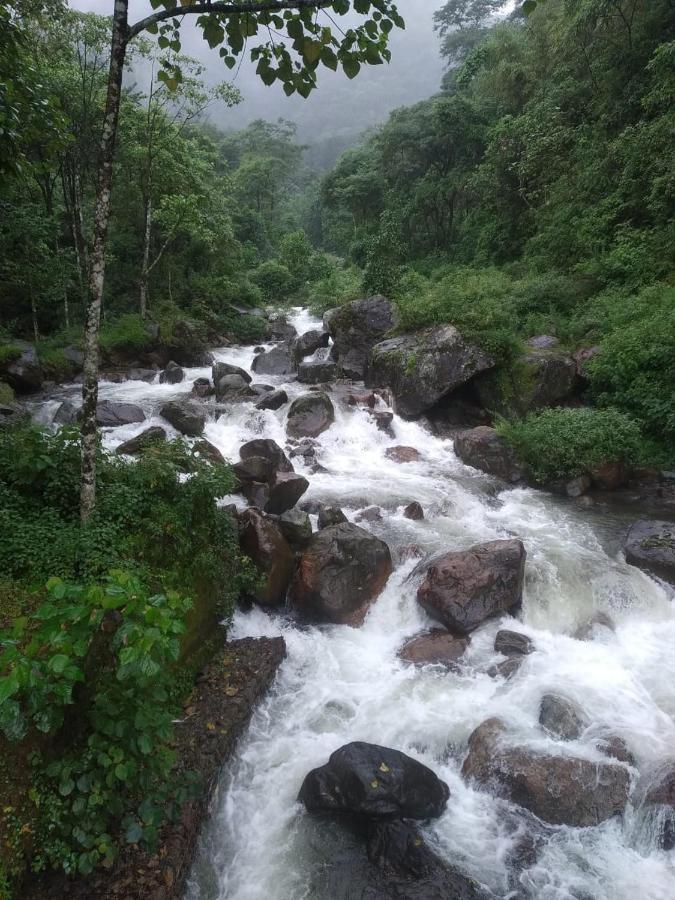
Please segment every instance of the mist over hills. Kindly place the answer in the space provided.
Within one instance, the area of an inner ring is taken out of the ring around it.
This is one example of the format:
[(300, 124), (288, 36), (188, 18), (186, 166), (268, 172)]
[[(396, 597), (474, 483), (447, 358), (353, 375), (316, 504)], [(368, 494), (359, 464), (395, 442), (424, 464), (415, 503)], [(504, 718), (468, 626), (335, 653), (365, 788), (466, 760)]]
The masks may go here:
[[(209, 121), (223, 129), (238, 129), (257, 119), (276, 120), (283, 117), (298, 125), (298, 139), (308, 146), (307, 161), (318, 168), (329, 167), (344, 149), (354, 144), (361, 133), (370, 127), (384, 121), (393, 109), (428, 97), (438, 91), (444, 67), (439, 51), (439, 41), (433, 29), (433, 13), (441, 4), (441, 0), (399, 0), (398, 7), (406, 22), (406, 30), (394, 29), (391, 38), (392, 61), (389, 65), (363, 67), (357, 78), (351, 81), (342, 73), (321, 68), (318, 87), (306, 100), (298, 96), (286, 97), (280, 85), (265, 86), (256, 75), (252, 64), (246, 58), (235, 76), (222, 64), (217, 52), (210, 50), (193, 24), (187, 20), (183, 27), (183, 52), (198, 59), (206, 68), (206, 80), (211, 83), (232, 78), (243, 95), (243, 102), (233, 109), (215, 105), (209, 109)], [(71, 0), (71, 7), (84, 11), (110, 14), (113, 0)], [(132, 0), (132, 17), (138, 19), (151, 8), (147, 0)], [(140, 87), (146, 74), (138, 68), (134, 73)]]

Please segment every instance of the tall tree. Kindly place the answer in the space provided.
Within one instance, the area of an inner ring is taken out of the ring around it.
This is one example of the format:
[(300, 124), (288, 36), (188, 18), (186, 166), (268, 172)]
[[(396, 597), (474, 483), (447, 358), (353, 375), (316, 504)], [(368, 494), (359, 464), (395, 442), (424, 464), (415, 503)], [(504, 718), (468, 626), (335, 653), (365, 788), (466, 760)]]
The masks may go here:
[[(105, 253), (110, 214), (114, 159), (125, 59), (130, 42), (144, 32), (158, 35), (158, 46), (176, 55), (181, 50), (180, 29), (185, 16), (193, 14), (210, 48), (217, 48), (225, 64), (232, 69), (250, 41), (263, 34), (262, 40), (252, 42), (250, 57), (257, 62), (256, 72), (267, 86), (279, 80), (287, 96), (297, 92), (305, 98), (317, 85), (317, 69), (322, 65), (335, 71), (339, 64), (349, 78), (355, 77), (363, 64), (377, 65), (389, 60), (388, 37), (394, 26), (404, 27), (393, 0), (228, 0), (151, 0), (154, 12), (134, 24), (129, 23), (129, 0), (114, 0), (110, 63), (105, 111), (101, 140), (97, 191), (94, 212), (94, 229), (89, 268), (89, 299), (85, 329), (82, 425), (81, 432), (82, 473), (80, 507), (82, 522), (88, 521), (94, 508), (96, 493), (96, 411), (98, 396), (99, 334), (105, 271)], [(158, 77), (171, 89), (177, 88), (182, 79), (182, 72), (174, 57), (168, 56)], [(342, 30), (333, 16), (343, 17), (353, 11), (362, 17), (359, 25)]]

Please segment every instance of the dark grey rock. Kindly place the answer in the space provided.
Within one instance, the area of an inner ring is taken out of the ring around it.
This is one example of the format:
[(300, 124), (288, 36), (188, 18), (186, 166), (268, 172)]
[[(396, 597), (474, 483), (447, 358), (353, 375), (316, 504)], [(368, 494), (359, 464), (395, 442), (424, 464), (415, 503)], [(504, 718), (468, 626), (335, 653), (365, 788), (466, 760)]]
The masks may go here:
[(521, 480), (523, 476), (522, 471), (516, 460), (514, 452), (506, 441), (497, 432), (493, 427), (480, 426), (460, 433), (456, 436), (454, 442), (454, 448), (457, 455), (467, 465), (511, 483)]
[(545, 693), (542, 697), (540, 706), (539, 723), (550, 735), (561, 740), (575, 740), (579, 738), (587, 725), (586, 717), (578, 704), (570, 699), (555, 693)]
[(531, 639), (522, 633), (506, 629), (502, 629), (496, 635), (494, 647), (495, 651), (499, 652), (507, 656), (523, 656), (534, 652), (535, 647)]
[(675, 523), (671, 522), (651, 520), (641, 520), (634, 523), (629, 530), (624, 546), (624, 550), (627, 562), (638, 567), (675, 585)]
[(328, 319), (328, 328), (333, 338), (332, 357), (337, 362), (340, 375), (359, 380), (365, 377), (371, 349), (393, 329), (397, 322), (397, 313), (394, 304), (382, 296), (375, 296), (367, 299), (354, 301), (330, 312)]
[(316, 392), (303, 395), (295, 400), (291, 405), (288, 416), (287, 425), (288, 436), (297, 438), (306, 437), (316, 437), (330, 427), (335, 417), (334, 407), (328, 395), (322, 392)]
[(337, 367), (335, 363), (329, 361), (317, 360), (315, 361), (306, 361), (299, 364), (297, 372), (298, 379), (301, 383), (310, 384), (318, 384), (333, 381), (337, 375)]
[(187, 436), (197, 437), (203, 433), (206, 417), (200, 405), (190, 400), (183, 401), (170, 401), (161, 408), (160, 415), (164, 418), (178, 431)]
[(118, 427), (123, 425), (132, 424), (145, 421), (146, 417), (142, 409), (138, 406), (134, 404), (117, 402), (108, 400), (102, 400), (97, 405), (96, 419), (98, 425), (102, 427)]
[(178, 364), (171, 360), (170, 360), (163, 371), (160, 375), (160, 383), (176, 384), (182, 382), (185, 376), (182, 368)]
[(135, 455), (150, 447), (166, 441), (166, 433), (164, 429), (159, 426), (151, 426), (137, 435), (122, 443), (116, 448), (115, 453), (118, 455)]
[(278, 410), (288, 402), (288, 396), (285, 390), (273, 390), (273, 391), (265, 394), (256, 404), (256, 409), (261, 410)]
[(292, 343), (287, 341), (280, 344), (265, 352), (259, 354), (254, 357), (251, 367), (252, 371), (259, 375), (266, 375), (281, 376), (293, 374), (296, 370), (296, 363), (292, 348)]

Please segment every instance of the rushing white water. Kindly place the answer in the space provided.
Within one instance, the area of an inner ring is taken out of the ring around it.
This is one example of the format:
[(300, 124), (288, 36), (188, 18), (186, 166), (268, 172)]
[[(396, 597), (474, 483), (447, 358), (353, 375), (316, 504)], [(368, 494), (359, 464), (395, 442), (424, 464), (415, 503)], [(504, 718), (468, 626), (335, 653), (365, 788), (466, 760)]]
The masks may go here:
[[(406, 556), (399, 551), (413, 543), (425, 552), (465, 548), (480, 541), (516, 536), (523, 540), (528, 554), (523, 610), (518, 624), (507, 616), (489, 623), (475, 633), (465, 658), (468, 664), (460, 673), (402, 666), (395, 653), (405, 639), (432, 624), (415, 601), (417, 582), (408, 577), (417, 560), (401, 561), (360, 629), (343, 626), (300, 627), (283, 615), (271, 616), (258, 609), (236, 614), (230, 636), (284, 635), (289, 652), (272, 691), (254, 714), (252, 722), (223, 778), (187, 890), (188, 900), (331, 900), (318, 889), (316, 874), (329, 853), (330, 834), (305, 815), (295, 798), (305, 774), (350, 740), (365, 740), (401, 749), (432, 767), (450, 786), (451, 797), (444, 815), (426, 828), (427, 837), (440, 853), (503, 899), (510, 896), (507, 857), (518, 836), (505, 804), (464, 784), (459, 773), (469, 733), (489, 716), (499, 715), (522, 744), (561, 752), (561, 746), (545, 736), (537, 724), (540, 695), (551, 688), (580, 702), (594, 725), (564, 751), (600, 761), (594, 741), (608, 732), (626, 739), (642, 772), (675, 754), (675, 612), (667, 589), (625, 562), (618, 550), (626, 522), (620, 515), (576, 508), (572, 503), (529, 489), (509, 489), (463, 465), (453, 453), (452, 442), (434, 437), (419, 424), (393, 418), (394, 439), (379, 431), (368, 412), (336, 403), (336, 423), (319, 438), (318, 458), (327, 473), (309, 475), (311, 485), (306, 497), (340, 505), (351, 520), (362, 507), (376, 503), (384, 510), (381, 522), (361, 523), (388, 543), (396, 560)], [(520, 876), (518, 896), (542, 900), (671, 900), (675, 895), (674, 856), (658, 850), (630, 806), (624, 818), (587, 829), (550, 828), (545, 846), (534, 865)], [(207, 425), (205, 436), (231, 459), (244, 441), (264, 435), (284, 444), (287, 407), (277, 412), (257, 410), (243, 403)], [(101, 396), (139, 403), (153, 417), (164, 400), (188, 393), (194, 378), (210, 372), (191, 369), (180, 386), (130, 382), (102, 385)], [(534, 639), (536, 649), (510, 681), (489, 678), (484, 669), (503, 658), (493, 650), (495, 632), (513, 625)], [(597, 612), (609, 614), (617, 629), (596, 628), (593, 640), (575, 640), (571, 635)], [(385, 458), (386, 447), (398, 444), (414, 445), (422, 455), (418, 462), (401, 465)], [(254, 354), (249, 347), (217, 350), (216, 357), (249, 369)], [(105, 441), (111, 448), (156, 421), (110, 430)], [(414, 499), (424, 506), (425, 520), (417, 522), (403, 518), (402, 508)], [(299, 310), (293, 320), (300, 333), (320, 324)], [(305, 390), (293, 382), (284, 385), (291, 398)], [(279, 385), (284, 379), (265, 376), (260, 380)]]

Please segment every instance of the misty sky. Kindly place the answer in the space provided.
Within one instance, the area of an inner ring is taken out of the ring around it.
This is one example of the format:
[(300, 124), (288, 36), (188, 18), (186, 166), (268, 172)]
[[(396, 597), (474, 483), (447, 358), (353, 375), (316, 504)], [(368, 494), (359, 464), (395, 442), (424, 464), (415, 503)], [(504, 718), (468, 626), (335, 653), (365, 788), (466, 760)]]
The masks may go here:
[[(264, 86), (257, 77), (251, 64), (244, 61), (234, 81), (243, 96), (243, 102), (234, 109), (211, 107), (208, 117), (222, 128), (240, 128), (256, 118), (275, 120), (281, 117), (297, 122), (300, 140), (316, 148), (309, 156), (329, 164), (368, 127), (384, 120), (392, 109), (430, 96), (438, 91), (443, 70), (443, 64), (438, 51), (439, 41), (433, 30), (432, 13), (442, 5), (442, 0), (398, 0), (398, 7), (406, 22), (406, 30), (393, 29), (391, 42), (392, 62), (388, 65), (364, 68), (352, 82), (339, 72), (335, 73), (322, 67), (319, 72), (319, 88), (305, 100), (297, 96), (286, 97), (280, 85)], [(207, 68), (206, 76), (209, 82), (232, 79), (234, 74), (221, 63), (217, 50), (211, 51), (188, 19), (183, 27), (183, 52), (199, 59)], [(73, 8), (109, 15), (112, 11), (113, 0), (69, 0)], [(148, 0), (130, 0), (132, 20), (140, 18), (151, 9)]]

